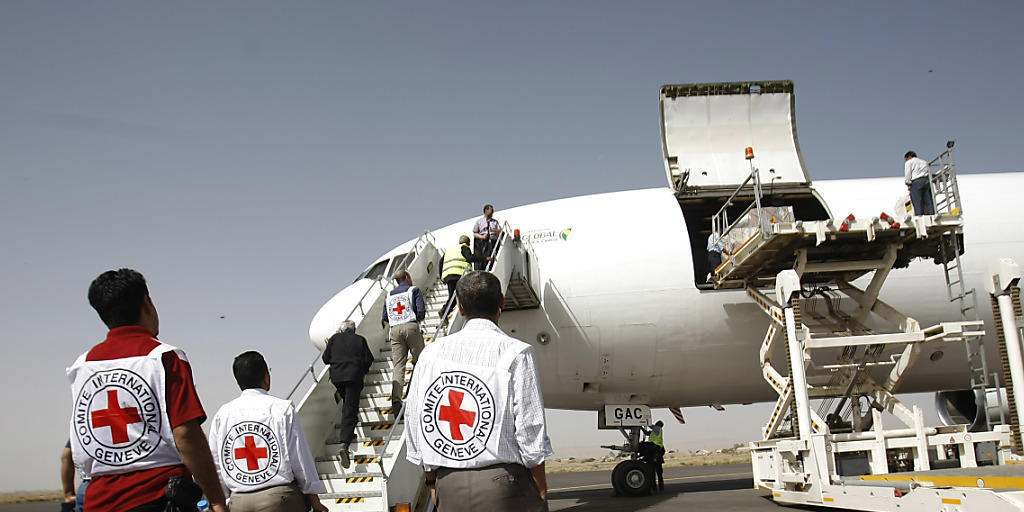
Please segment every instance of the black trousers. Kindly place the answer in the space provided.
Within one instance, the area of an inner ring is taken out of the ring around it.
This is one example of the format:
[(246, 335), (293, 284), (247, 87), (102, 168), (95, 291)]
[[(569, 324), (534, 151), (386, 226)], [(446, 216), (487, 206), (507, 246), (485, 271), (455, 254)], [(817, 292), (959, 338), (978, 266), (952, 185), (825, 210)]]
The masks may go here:
[(923, 176), (912, 181), (910, 188), (910, 193), (915, 215), (934, 215), (935, 211), (932, 193), (928, 178), (927, 176)]
[(483, 240), (474, 238), (474, 248), (473, 253), (479, 260), (474, 262), (474, 270), (485, 270), (487, 265), (486, 258), (491, 256), (491, 252), (494, 247), (495, 241), (488, 239)]
[(717, 251), (711, 251), (707, 253), (707, 255), (709, 268), (708, 273), (714, 275), (715, 269), (722, 264), (722, 253)]
[(359, 404), (363, 383), (362, 379), (352, 381), (332, 381), (342, 400), (340, 403), (342, 415), (340, 425), (340, 443), (347, 444), (355, 440), (354, 431), (358, 420)]
[(447, 310), (450, 305), (454, 304), (455, 300), (455, 293), (456, 287), (461, 275), (450, 275), (444, 277), (444, 281), (447, 286), (449, 295), (447, 301), (442, 309), (442, 313)]

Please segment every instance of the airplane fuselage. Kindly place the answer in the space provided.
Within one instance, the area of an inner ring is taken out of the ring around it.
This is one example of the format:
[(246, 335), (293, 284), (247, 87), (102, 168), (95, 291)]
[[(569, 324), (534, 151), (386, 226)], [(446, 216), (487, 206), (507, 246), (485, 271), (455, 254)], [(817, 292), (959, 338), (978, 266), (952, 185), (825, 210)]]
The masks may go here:
[[(757, 353), (769, 320), (742, 290), (701, 290), (695, 280), (691, 241), (678, 200), (669, 188), (591, 195), (522, 206), (497, 212), (496, 218), (520, 230), (536, 255), (541, 308), (505, 312), (498, 323), (504, 331), (534, 346), (547, 408), (594, 410), (611, 403), (638, 403), (656, 407), (763, 402), (778, 396), (762, 379)], [(1024, 262), (1024, 232), (1001, 219), (1014, 192), (1024, 189), (1024, 173), (959, 176), (964, 209), (966, 252), (963, 259), (968, 286), (983, 290), (981, 280), (984, 267), (995, 257), (1010, 257)], [(956, 307), (948, 302), (941, 267), (928, 260), (916, 260), (907, 268), (893, 271), (880, 297), (926, 325), (960, 318)], [(836, 219), (851, 213), (866, 217), (889, 211), (905, 188), (900, 178), (817, 181), (814, 186)], [(901, 389), (906, 392), (967, 388), (963, 346), (945, 348), (943, 358), (922, 357)], [(337, 312), (369, 285), (365, 278), (338, 294), (317, 316), (309, 332), (317, 346), (338, 326)], [(470, 234), (474, 218), (432, 231), (440, 248), (455, 244), (460, 234)], [(409, 253), (413, 240), (386, 253), (379, 261)], [(980, 305), (989, 333), (994, 332), (984, 296)]]

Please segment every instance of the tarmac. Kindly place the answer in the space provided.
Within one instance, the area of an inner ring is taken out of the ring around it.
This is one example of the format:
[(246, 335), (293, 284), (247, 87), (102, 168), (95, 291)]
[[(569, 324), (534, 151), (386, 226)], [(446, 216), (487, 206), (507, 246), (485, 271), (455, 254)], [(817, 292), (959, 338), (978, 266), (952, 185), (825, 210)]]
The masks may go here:
[[(596, 511), (676, 511), (680, 510), (726, 512), (766, 511), (783, 512), (787, 510), (774, 504), (764, 492), (754, 489), (750, 464), (728, 464), (715, 466), (685, 466), (664, 468), (665, 490), (648, 496), (634, 497), (615, 496), (610, 481), (610, 471), (600, 471), (548, 474), (549, 511)], [(0, 512), (52, 512), (59, 509), (59, 502), (36, 502), (0, 505)]]
[(665, 490), (647, 496), (635, 497), (616, 496), (610, 482), (611, 471), (601, 471), (548, 474), (549, 511), (647, 511), (712, 510), (716, 512), (785, 511), (767, 497), (765, 492), (754, 489), (750, 464), (727, 464), (714, 466), (685, 466), (664, 468)]

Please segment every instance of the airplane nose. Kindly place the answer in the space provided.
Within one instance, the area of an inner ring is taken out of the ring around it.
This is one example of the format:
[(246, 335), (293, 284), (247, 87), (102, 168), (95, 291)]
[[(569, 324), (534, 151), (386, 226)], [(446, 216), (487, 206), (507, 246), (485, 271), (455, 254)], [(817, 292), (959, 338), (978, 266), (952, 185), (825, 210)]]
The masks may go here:
[(320, 352), (325, 348), (327, 339), (336, 333), (342, 322), (347, 319), (351, 319), (358, 324), (376, 298), (375, 293), (371, 288), (377, 287), (377, 281), (366, 279), (360, 279), (340, 291), (324, 304), (316, 314), (311, 322), (309, 329), (309, 336), (312, 343)]

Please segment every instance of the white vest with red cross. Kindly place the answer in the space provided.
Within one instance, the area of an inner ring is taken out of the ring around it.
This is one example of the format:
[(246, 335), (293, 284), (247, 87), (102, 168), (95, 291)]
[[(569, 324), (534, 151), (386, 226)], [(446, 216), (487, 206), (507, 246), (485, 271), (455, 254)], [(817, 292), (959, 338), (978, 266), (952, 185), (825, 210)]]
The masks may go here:
[(509, 462), (509, 454), (499, 453), (499, 447), (507, 408), (512, 407), (509, 399), (512, 395), (510, 369), (515, 359), (530, 345), (519, 343), (503, 351), (494, 367), (454, 362), (438, 358), (422, 359), (416, 370), (422, 386), (417, 389), (417, 411), (419, 415), (418, 429), (411, 434), (417, 436), (423, 465), (434, 467), (461, 468), (477, 468)]
[(66, 372), (71, 383), (73, 407), (70, 437), (74, 462), (89, 477), (118, 474), (181, 464), (182, 459), (175, 445), (169, 419), (166, 412), (165, 373), (162, 357), (166, 352), (175, 351), (184, 360), (184, 353), (172, 346), (161, 343), (147, 355), (100, 361), (86, 361), (86, 354), (82, 354)]
[(393, 326), (416, 321), (416, 317), (413, 299), (413, 291), (417, 288), (410, 286), (406, 291), (388, 296), (385, 303), (387, 310), (389, 325)]
[(244, 389), (240, 397), (225, 404), (215, 415), (210, 428), (209, 439), (210, 448), (222, 482), (232, 492), (251, 492), (296, 481), (292, 461), (301, 461), (303, 456), (309, 458), (312, 474), (303, 477), (316, 479), (314, 492), (325, 492), (316, 475), (313, 463), (300, 428), (290, 434), (300, 438), (295, 445), (307, 453), (294, 453), (289, 448), (289, 429), (298, 425), (294, 421), (294, 410), (290, 401), (271, 396), (262, 389)]

